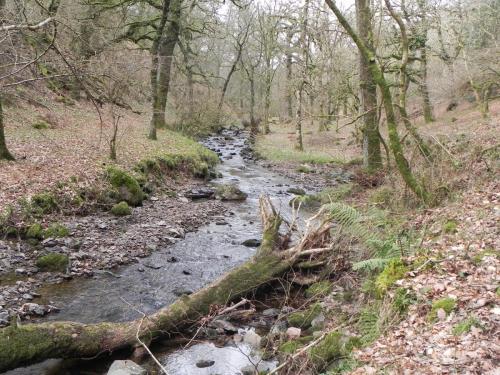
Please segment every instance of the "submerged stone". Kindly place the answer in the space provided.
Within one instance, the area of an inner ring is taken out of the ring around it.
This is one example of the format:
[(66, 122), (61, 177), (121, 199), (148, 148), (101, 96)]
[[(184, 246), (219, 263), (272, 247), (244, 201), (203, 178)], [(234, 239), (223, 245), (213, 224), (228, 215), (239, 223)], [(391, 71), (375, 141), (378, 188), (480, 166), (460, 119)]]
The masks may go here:
[(107, 375), (146, 375), (147, 371), (143, 368), (134, 362), (130, 360), (115, 360), (112, 364), (107, 373)]

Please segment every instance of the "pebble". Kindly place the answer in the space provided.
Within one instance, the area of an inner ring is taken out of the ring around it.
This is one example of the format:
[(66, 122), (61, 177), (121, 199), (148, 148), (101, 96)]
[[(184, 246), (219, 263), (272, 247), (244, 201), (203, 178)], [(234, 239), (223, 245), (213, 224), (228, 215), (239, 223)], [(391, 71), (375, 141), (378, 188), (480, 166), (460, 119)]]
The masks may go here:
[(288, 339), (293, 340), (299, 338), (301, 334), (301, 329), (299, 328), (293, 327), (289, 327), (286, 332)]

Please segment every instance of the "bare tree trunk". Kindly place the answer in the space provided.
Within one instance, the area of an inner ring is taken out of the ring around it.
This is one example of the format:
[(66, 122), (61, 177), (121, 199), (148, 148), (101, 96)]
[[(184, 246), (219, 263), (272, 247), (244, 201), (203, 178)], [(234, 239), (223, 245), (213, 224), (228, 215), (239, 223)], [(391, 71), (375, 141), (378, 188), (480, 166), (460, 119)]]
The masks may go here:
[(427, 57), (426, 44), (421, 48), (420, 63), (420, 79), (419, 86), (420, 92), (422, 99), (423, 112), (425, 123), (429, 123), (434, 121), (433, 108), (430, 99), (429, 91), (427, 83)]
[(2, 98), (0, 95), (0, 160), (14, 160), (14, 158), (10, 152), (9, 151), (7, 147), (5, 139), (4, 124), (4, 118), (2, 102)]
[[(151, 75), (153, 94), (153, 113), (150, 128), (149, 139), (156, 139), (156, 129), (166, 127), (165, 119), (167, 99), (169, 90), (171, 75), (173, 58), (173, 54), (178, 41), (180, 29), (181, 5), (183, 0), (173, 0), (168, 2), (169, 6), (167, 13), (170, 22), (168, 26), (157, 42), (153, 57)], [(155, 79), (155, 84), (152, 83)]]
[[(361, 112), (364, 114), (363, 119), (363, 166), (370, 172), (374, 172), (378, 170), (382, 167), (382, 163), (379, 134), (377, 112), (377, 89), (376, 84), (369, 70), (369, 63), (361, 52), (359, 58), (360, 91), (361, 105)], [(360, 37), (369, 48), (373, 48), (372, 37), (372, 19), (370, 7), (370, 0), (356, 0), (356, 18)]]
[(289, 119), (293, 119), (293, 89), (292, 91), (293, 83), (293, 62), (291, 48), (292, 50), (292, 43), (293, 33), (290, 29), (287, 34), (287, 45), (286, 58), (287, 80), (287, 93), (286, 97), (287, 103), (287, 114)]
[(307, 38), (308, 27), (309, 0), (305, 0), (303, 11), (302, 29), (300, 38), (302, 50), (302, 60), (303, 58), (301, 69), (302, 70), (301, 77), (301, 81), (299, 85), (297, 96), (296, 127), (296, 134), (295, 149), (302, 151), (304, 150), (303, 143), (302, 127), (304, 111), (304, 99), (305, 87), (307, 83), (308, 73), (309, 48), (308, 37)]
[(272, 78), (271, 65), (271, 61), (267, 61), (266, 72), (265, 86), (264, 105), (264, 121), (263, 134), (270, 134), (269, 119), (270, 114), (271, 94)]

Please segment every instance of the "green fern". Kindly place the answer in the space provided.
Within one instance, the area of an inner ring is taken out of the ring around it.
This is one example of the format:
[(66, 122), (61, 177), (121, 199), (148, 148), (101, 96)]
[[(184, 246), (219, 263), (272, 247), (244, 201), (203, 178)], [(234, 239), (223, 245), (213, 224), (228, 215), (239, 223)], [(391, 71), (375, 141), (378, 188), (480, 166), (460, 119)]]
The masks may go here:
[(326, 213), (329, 220), (337, 222), (342, 229), (361, 241), (371, 251), (373, 258), (353, 263), (353, 269), (358, 270), (371, 271), (383, 269), (391, 260), (397, 258), (401, 255), (399, 247), (397, 246), (395, 238), (381, 239), (378, 233), (369, 227), (366, 222), (373, 220), (377, 226), (381, 226), (383, 221), (380, 212), (375, 212), (372, 218), (363, 217), (355, 208), (346, 204), (339, 202), (334, 202), (323, 206), (323, 209)]
[(368, 344), (374, 341), (379, 337), (381, 332), (379, 324), (379, 315), (378, 306), (376, 305), (371, 307), (367, 307), (362, 310), (359, 316), (358, 324), (359, 330), (361, 334), (361, 340), (364, 345)]

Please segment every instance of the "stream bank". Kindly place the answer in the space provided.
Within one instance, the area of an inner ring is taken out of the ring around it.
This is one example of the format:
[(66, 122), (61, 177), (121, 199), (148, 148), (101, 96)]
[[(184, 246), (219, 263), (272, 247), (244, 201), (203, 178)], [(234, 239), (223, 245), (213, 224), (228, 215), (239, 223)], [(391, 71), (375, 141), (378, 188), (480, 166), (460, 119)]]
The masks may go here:
[[(222, 176), (212, 184), (237, 184), (247, 195), (245, 202), (227, 203), (229, 212), (224, 216), (192, 233), (187, 233), (184, 239), (168, 245), (160, 245), (149, 257), (110, 273), (99, 273), (91, 279), (81, 279), (50, 286), (43, 290), (41, 301), (60, 307), (60, 313), (46, 316), (50, 320), (70, 320), (86, 323), (108, 321), (112, 322), (125, 321), (142, 316), (138, 311), (148, 314), (170, 304), (183, 294), (189, 294), (209, 283), (227, 271), (242, 263), (254, 254), (256, 248), (247, 246), (261, 237), (260, 221), (258, 215), (258, 199), (261, 194), (268, 194), (285, 218), (289, 209), (288, 203), (293, 196), (288, 190), (296, 185), (258, 165), (245, 161), (240, 154), (246, 144), (246, 134), (238, 131), (228, 131), (208, 139), (204, 144), (219, 153), (223, 162), (218, 168)], [(94, 372), (80, 370), (80, 365), (71, 365), (71, 361), (53, 361), (49, 370), (46, 364), (16, 370), (11, 374), (48, 373), (74, 374), (85, 373), (102, 374), (102, 370), (98, 369)], [(171, 353), (158, 351), (158, 357), (167, 364), (174, 355), (174, 368), (183, 361), (184, 354), (189, 358), (189, 351)], [(218, 358), (219, 350), (209, 351), (218, 364), (227, 353), (227, 347)], [(241, 350), (247, 350), (236, 345), (235, 350), (241, 357)], [(174, 370), (170, 374), (185, 374)], [(206, 201), (197, 201), (193, 207)], [(205, 347), (192, 350), (209, 350)], [(195, 372), (201, 374), (208, 374), (211, 372)], [(235, 372), (222, 372), (229, 375)]]

